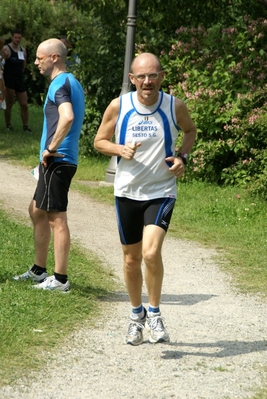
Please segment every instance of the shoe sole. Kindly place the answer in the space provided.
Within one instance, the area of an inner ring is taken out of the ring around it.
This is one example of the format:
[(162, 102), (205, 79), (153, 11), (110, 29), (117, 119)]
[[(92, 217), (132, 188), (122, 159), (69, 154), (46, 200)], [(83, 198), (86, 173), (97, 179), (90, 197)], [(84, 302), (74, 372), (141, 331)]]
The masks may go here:
[(153, 339), (150, 335), (149, 337), (149, 342), (152, 343), (156, 344), (157, 343), (169, 343), (170, 341), (169, 337), (168, 339), (159, 338), (158, 340)]
[(32, 286), (32, 287), (38, 290), (48, 291), (53, 292), (59, 292), (65, 294), (71, 293), (70, 292), (71, 290), (70, 289), (68, 290), (51, 289), (47, 288), (39, 287), (39, 284), (35, 285)]
[(149, 342), (152, 343), (169, 343), (170, 341), (170, 337), (168, 336), (169, 337), (165, 339), (163, 338), (156, 339), (152, 338), (151, 333), (150, 334), (151, 330), (147, 322), (145, 326), (145, 327), (149, 334)]
[(138, 342), (140, 343), (134, 343), (129, 341), (128, 342), (126, 338), (124, 342), (126, 342), (124, 343), (132, 346), (138, 346), (143, 343), (143, 338), (142, 341)]
[(31, 277), (27, 277), (25, 278), (17, 276), (15, 276), (14, 275), (13, 280), (18, 281), (25, 281), (29, 280), (33, 282), (39, 284), (37, 283), (41, 283), (44, 282), (44, 281), (46, 277), (44, 279), (40, 280), (36, 280)]

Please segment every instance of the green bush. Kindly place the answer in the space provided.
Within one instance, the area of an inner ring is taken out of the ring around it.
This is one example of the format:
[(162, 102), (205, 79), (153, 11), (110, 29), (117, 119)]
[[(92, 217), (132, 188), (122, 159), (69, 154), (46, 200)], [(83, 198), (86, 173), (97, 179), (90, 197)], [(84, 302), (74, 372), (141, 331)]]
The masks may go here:
[(263, 193), (267, 182), (265, 175), (265, 153), (267, 149), (266, 130), (267, 125), (266, 108), (266, 58), (267, 44), (266, 40), (267, 24), (263, 18), (254, 21), (244, 18), (234, 27), (224, 28), (219, 24), (209, 29), (199, 28), (181, 28), (177, 30), (178, 40), (172, 42), (169, 54), (163, 53), (161, 60), (167, 75), (165, 82), (164, 89), (183, 99), (186, 103), (197, 126), (198, 132), (198, 137), (192, 156), (188, 177), (210, 182), (245, 185), (257, 189), (257, 193)]
[(102, 115), (91, 98), (88, 98), (86, 104), (85, 116), (81, 134), (79, 149), (80, 149), (80, 154), (86, 156), (92, 156), (100, 158), (103, 155), (94, 149), (94, 138), (97, 132), (99, 126), (101, 122)]

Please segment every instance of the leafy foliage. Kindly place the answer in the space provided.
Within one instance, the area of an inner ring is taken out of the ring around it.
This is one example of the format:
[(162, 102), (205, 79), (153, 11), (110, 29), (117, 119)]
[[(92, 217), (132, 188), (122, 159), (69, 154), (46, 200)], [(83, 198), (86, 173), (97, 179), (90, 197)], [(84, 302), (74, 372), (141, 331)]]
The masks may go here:
[(162, 54), (162, 62), (167, 73), (167, 78), (165, 84), (165, 90), (170, 90), (186, 102), (198, 128), (198, 138), (192, 161), (191, 177), (212, 182), (248, 185), (259, 193), (266, 192), (266, 181), (265, 176), (267, 172), (265, 165), (267, 142), (265, 133), (267, 125), (266, 111), (267, 107), (266, 98), (266, 45), (267, 21), (262, 18), (255, 20), (246, 17), (237, 25), (227, 29), (218, 24), (209, 29), (200, 28), (181, 28), (176, 31), (178, 40), (173, 41), (169, 54)]
[[(264, 106), (264, 89), (266, 81), (264, 72), (266, 68), (265, 41), (266, 28), (263, 17), (267, 17), (267, 9), (258, 0), (208, 0), (204, 2), (197, 0), (188, 1), (184, 0), (138, 0), (135, 35), (136, 51), (150, 51), (161, 57), (167, 76), (165, 90), (172, 86), (175, 93), (186, 100), (199, 129), (199, 137), (196, 148), (200, 155), (194, 158), (194, 177), (221, 183), (226, 182), (232, 183), (249, 181), (254, 171), (250, 158), (254, 161), (261, 156), (262, 137), (258, 147), (251, 143), (259, 138), (258, 127), (263, 132), (266, 121), (263, 113), (251, 123), (255, 108), (260, 109)], [(23, 42), (28, 54), (27, 83), (31, 102), (41, 103), (48, 82), (39, 73), (34, 65), (36, 48), (40, 42), (50, 37), (68, 36), (73, 45), (73, 53), (78, 55), (81, 62), (72, 66), (72, 71), (82, 83), (86, 94), (86, 115), (81, 140), (82, 153), (87, 156), (101, 156), (94, 151), (93, 140), (105, 108), (112, 99), (120, 94), (123, 76), (129, 0), (115, 0), (111, 2), (104, 0), (71, 0), (67, 1), (19, 0), (2, 0), (0, 6), (1, 35), (8, 40), (15, 21), (16, 27), (23, 30)], [(242, 170), (238, 176), (235, 168)], [(245, 167), (245, 178), (241, 177)], [(262, 87), (262, 91), (256, 89)]]
[[(22, 44), (27, 49), (27, 68), (25, 74), (29, 97), (30, 101), (42, 102), (42, 95), (46, 90), (47, 80), (40, 75), (38, 70), (34, 65), (35, 56), (37, 47), (42, 41), (52, 37), (59, 37), (65, 34), (74, 26), (81, 26), (86, 27), (88, 18), (81, 13), (76, 8), (71, 2), (61, 1), (25, 0), (26, 1), (16, 0), (11, 1), (7, 0), (1, 0), (0, 7), (1, 35), (5, 38), (7, 43), (10, 41), (12, 29), (21, 29), (23, 37)], [(68, 18), (65, 16), (71, 16)]]

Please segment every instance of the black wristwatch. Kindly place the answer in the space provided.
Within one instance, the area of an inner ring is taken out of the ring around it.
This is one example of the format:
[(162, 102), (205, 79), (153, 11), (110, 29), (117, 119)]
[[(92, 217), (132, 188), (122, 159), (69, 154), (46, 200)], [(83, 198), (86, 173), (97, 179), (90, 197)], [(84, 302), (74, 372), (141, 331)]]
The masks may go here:
[(187, 153), (183, 153), (179, 152), (177, 155), (177, 157), (181, 158), (184, 164), (185, 165), (186, 165), (188, 160), (189, 156)]
[(46, 146), (46, 150), (51, 154), (57, 153), (57, 150), (51, 150), (47, 147)]

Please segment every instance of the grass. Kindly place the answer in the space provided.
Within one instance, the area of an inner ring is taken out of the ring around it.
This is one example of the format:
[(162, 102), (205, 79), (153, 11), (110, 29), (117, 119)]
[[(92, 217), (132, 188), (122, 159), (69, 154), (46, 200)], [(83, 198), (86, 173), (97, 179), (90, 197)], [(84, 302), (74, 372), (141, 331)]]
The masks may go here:
[(260, 391), (254, 396), (250, 399), (266, 399), (267, 397), (267, 389), (260, 389)]
[[(0, 359), (0, 385), (13, 382), (28, 369), (35, 369), (41, 366), (43, 360), (41, 354), (43, 350), (53, 347), (63, 341), (65, 336), (74, 329), (79, 327), (87, 320), (92, 320), (95, 315), (101, 311), (101, 302), (110, 296), (116, 284), (114, 277), (110, 271), (103, 268), (96, 256), (89, 252), (81, 249), (78, 245), (74, 243), (70, 254), (68, 275), (72, 283), (72, 290), (70, 294), (63, 295), (59, 293), (52, 295), (45, 291), (33, 290), (31, 282), (26, 281), (19, 284), (11, 279), (14, 274), (21, 272), (23, 265), (31, 265), (33, 252), (32, 228), (20, 223), (11, 220), (4, 212), (0, 210), (0, 230), (6, 234), (0, 234), (0, 301), (1, 305), (0, 320), (0, 340), (1, 344)], [(53, 261), (53, 249), (49, 251), (48, 267), (52, 269)]]
[[(171, 226), (170, 233), (177, 237), (197, 241), (202, 244), (214, 247), (222, 256), (217, 259), (225, 270), (230, 273), (236, 286), (243, 292), (257, 293), (267, 298), (267, 267), (266, 263), (267, 253), (267, 203), (258, 199), (252, 199), (245, 190), (240, 190), (234, 187), (218, 187), (206, 184), (194, 182), (193, 184), (179, 184), (179, 191), (180, 195), (174, 213), (174, 221)], [(183, 226), (182, 232), (179, 226)]]
[[(32, 230), (25, 226), (11, 221), (7, 215), (0, 213), (1, 222), (7, 232), (0, 240), (0, 299), (4, 312), (0, 316), (0, 326), (2, 347), (0, 354), (0, 381), (9, 382), (11, 377), (21, 375), (23, 369), (37, 367), (41, 361), (37, 356), (46, 345), (57, 345), (64, 335), (87, 320), (91, 320), (95, 311), (99, 311), (99, 300), (106, 297), (114, 288), (113, 276), (99, 267), (99, 263), (93, 255), (76, 246), (72, 252), (70, 262), (70, 278), (75, 288), (70, 296), (49, 296), (46, 292), (38, 294), (27, 289), (27, 284), (15, 285), (9, 277), (16, 271), (9, 265), (30, 264), (32, 257)], [(267, 297), (267, 268), (266, 264), (267, 252), (267, 203), (262, 200), (251, 198), (245, 189), (239, 189), (235, 187), (219, 187), (197, 182), (189, 184), (179, 182), (179, 195), (168, 234), (181, 239), (194, 241), (217, 250), (218, 255), (216, 260), (231, 277), (231, 281), (241, 292), (261, 295), (265, 301)], [(19, 163), (28, 168), (32, 168), (37, 165), (42, 122), (42, 109), (35, 107), (30, 108), (30, 126), (33, 130), (33, 134), (29, 135), (22, 132), (17, 108), (15, 106), (13, 126), (17, 129), (11, 133), (5, 133), (3, 117), (0, 121), (0, 155), (13, 162)], [(113, 187), (88, 186), (85, 182), (104, 180), (109, 159), (99, 160), (81, 157), (79, 163), (79, 167), (72, 184), (72, 189), (78, 190), (100, 201), (113, 204)], [(267, 399), (267, 392), (264, 388), (252, 399)], [(83, 280), (82, 286), (77, 285)]]
[(30, 106), (30, 116), (29, 125), (33, 133), (31, 134), (23, 132), (21, 120), (19, 116), (19, 108), (16, 103), (12, 110), (12, 121), (11, 121), (14, 131), (10, 132), (6, 130), (3, 111), (0, 111), (0, 138), (1, 148), (0, 155), (12, 162), (19, 162), (21, 165), (33, 168), (38, 164), (39, 145), (42, 129), (42, 108), (35, 106)]

